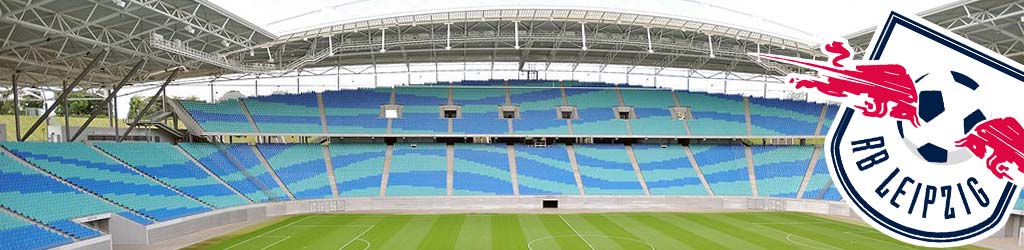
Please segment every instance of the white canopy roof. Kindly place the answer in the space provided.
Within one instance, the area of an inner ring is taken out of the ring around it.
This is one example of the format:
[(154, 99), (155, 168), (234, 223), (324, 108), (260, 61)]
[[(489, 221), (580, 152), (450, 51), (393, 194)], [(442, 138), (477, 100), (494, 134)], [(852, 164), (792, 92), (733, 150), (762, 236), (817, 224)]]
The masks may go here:
[(736, 0), (714, 1), (676, 0), (606, 0), (596, 1), (574, 0), (515, 0), (497, 1), (475, 0), (324, 0), (212, 0), (212, 2), (229, 11), (278, 35), (282, 35), (337, 24), (382, 17), (448, 11), (507, 8), (574, 9), (601, 10), (681, 18), (735, 27), (804, 42), (808, 44), (819, 44), (822, 40), (846, 35), (878, 24), (893, 10), (909, 13), (916, 13), (952, 2), (954, 0), (913, 0), (899, 1), (877, 0), (847, 1), (793, 0)]

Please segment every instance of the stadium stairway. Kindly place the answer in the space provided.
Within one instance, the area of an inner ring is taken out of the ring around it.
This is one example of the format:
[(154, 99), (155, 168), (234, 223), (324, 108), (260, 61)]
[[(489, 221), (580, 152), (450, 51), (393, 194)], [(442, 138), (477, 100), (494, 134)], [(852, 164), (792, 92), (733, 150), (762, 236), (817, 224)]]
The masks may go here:
[(293, 193), (289, 190), (288, 186), (283, 182), (275, 170), (273, 169), (263, 153), (256, 145), (250, 144), (249, 146), (253, 153), (259, 161), (261, 165), (265, 168), (265, 171), (269, 174), (272, 179), (279, 187), (282, 192), (291, 200), (297, 200)]
[(248, 197), (226, 181), (217, 174), (204, 165), (199, 160), (194, 157), (179, 145), (171, 145), (176, 150), (183, 156), (203, 171), (222, 184), (228, 189), (243, 199), (245, 199), (249, 204), (256, 203), (252, 199)]
[(339, 191), (337, 183), (337, 177), (336, 177), (333, 163), (329, 147), (326, 143), (320, 146), (321, 150), (327, 171), (330, 186), (333, 198), (339, 198)]

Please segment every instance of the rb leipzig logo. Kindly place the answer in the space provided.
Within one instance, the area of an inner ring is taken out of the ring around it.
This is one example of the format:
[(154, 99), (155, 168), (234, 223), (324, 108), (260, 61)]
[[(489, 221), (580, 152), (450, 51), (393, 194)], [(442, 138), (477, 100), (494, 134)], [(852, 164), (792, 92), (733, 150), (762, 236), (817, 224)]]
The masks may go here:
[(851, 48), (842, 40), (823, 44), (822, 51), (830, 57), (827, 62), (756, 53), (759, 58), (797, 66), (817, 75), (790, 74), (787, 81), (797, 89), (820, 93), (843, 104), (826, 138), (825, 150), (832, 177), (846, 202), (869, 224), (890, 236), (908, 243), (929, 247), (951, 247), (969, 244), (990, 236), (1005, 224), (1021, 190), (1016, 183), (1024, 183), (1024, 130), (1017, 118), (1024, 119), (1024, 67), (983, 47), (919, 18), (892, 13), (885, 24), (879, 27), (862, 60), (853, 60)]

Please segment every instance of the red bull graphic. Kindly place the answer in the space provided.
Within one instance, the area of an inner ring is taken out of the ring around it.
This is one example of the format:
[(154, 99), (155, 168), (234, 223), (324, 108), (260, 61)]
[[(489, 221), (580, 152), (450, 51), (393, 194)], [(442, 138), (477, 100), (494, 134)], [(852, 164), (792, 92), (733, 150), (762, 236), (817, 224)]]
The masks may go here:
[[(1024, 152), (1021, 147), (1024, 146), (1024, 129), (1018, 121), (1011, 117), (1007, 117), (988, 120), (975, 127), (972, 132), (962, 139), (957, 141), (955, 146), (966, 148), (979, 158), (986, 159), (987, 168), (997, 177), (1013, 180), (1006, 172), (1010, 171), (1008, 164), (1013, 164), (1018, 166), (1017, 170), (1024, 174), (1024, 156)], [(991, 148), (991, 154), (989, 154), (989, 148)]]
[[(851, 50), (844, 42), (834, 41), (823, 46), (822, 51), (830, 56), (831, 66), (818, 61), (776, 55), (762, 54), (757, 54), (758, 57), (818, 71), (819, 77), (800, 74), (792, 74), (788, 76), (788, 82), (795, 83), (797, 88), (813, 88), (827, 95), (835, 97), (844, 97), (866, 95), (868, 99), (861, 105), (855, 105), (865, 116), (881, 118), (887, 116), (894, 118), (908, 121), (915, 127), (920, 126), (917, 109), (918, 93), (911, 78), (903, 66), (896, 64), (870, 64), (866, 63), (850, 67), (846, 65), (851, 54)], [(893, 103), (890, 110), (890, 103)]]

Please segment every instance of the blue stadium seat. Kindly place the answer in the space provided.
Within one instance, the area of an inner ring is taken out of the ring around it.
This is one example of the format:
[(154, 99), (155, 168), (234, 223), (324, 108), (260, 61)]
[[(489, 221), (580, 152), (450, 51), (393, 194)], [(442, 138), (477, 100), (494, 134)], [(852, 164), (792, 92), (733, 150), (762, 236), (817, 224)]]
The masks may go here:
[(393, 148), (387, 188), (386, 192), (387, 196), (443, 196), (447, 194), (447, 157), (446, 144), (434, 143), (423, 143), (413, 147), (409, 144), (395, 144)]
[(339, 191), (339, 196), (344, 197), (379, 196), (384, 162), (386, 145), (382, 144), (331, 144), (329, 147), (331, 160), (334, 170), (335, 177)]
[(320, 145), (312, 144), (257, 144), (260, 150), (278, 176), (288, 189), (297, 199), (320, 198), (333, 197), (322, 149)]
[(810, 158), (814, 150), (814, 146), (752, 146), (754, 169), (755, 175), (757, 179), (758, 193), (760, 197), (772, 197), (795, 198), (797, 193), (806, 173)]
[(8, 143), (1, 144), (14, 154), (39, 167), (53, 174), (118, 203), (134, 209), (156, 220), (163, 221), (199, 213), (210, 211), (210, 209), (163, 186), (131, 170), (127, 167), (101, 154), (85, 144), (79, 143), (50, 143), (30, 142)]
[(517, 168), (517, 175), (520, 191), (520, 195), (579, 195), (577, 185), (565, 145), (561, 144), (552, 144), (545, 147), (536, 147), (519, 144), (515, 144), (515, 152)]
[(53, 232), (16, 217), (10, 215), (4, 212), (0, 211), (0, 244), (0, 249), (45, 249), (71, 243), (72, 239)]
[(677, 144), (668, 145), (664, 149), (660, 145), (644, 144), (632, 144), (633, 150), (651, 195), (707, 195), (709, 194), (697, 175), (682, 146)]
[(513, 195), (510, 168), (508, 164), (508, 153), (506, 144), (455, 144), (454, 149), (453, 182), (453, 195)]
[(248, 145), (242, 144), (226, 145), (202, 143), (183, 143), (179, 145), (211, 171), (237, 190), (252, 200), (258, 202), (288, 200), (280, 188), (248, 147)]
[(643, 195), (644, 193), (624, 146), (620, 144), (576, 144), (574, 148), (585, 195)]
[(749, 174), (743, 145), (695, 145), (691, 144), (690, 147), (699, 166), (713, 193), (717, 196), (752, 196)]

